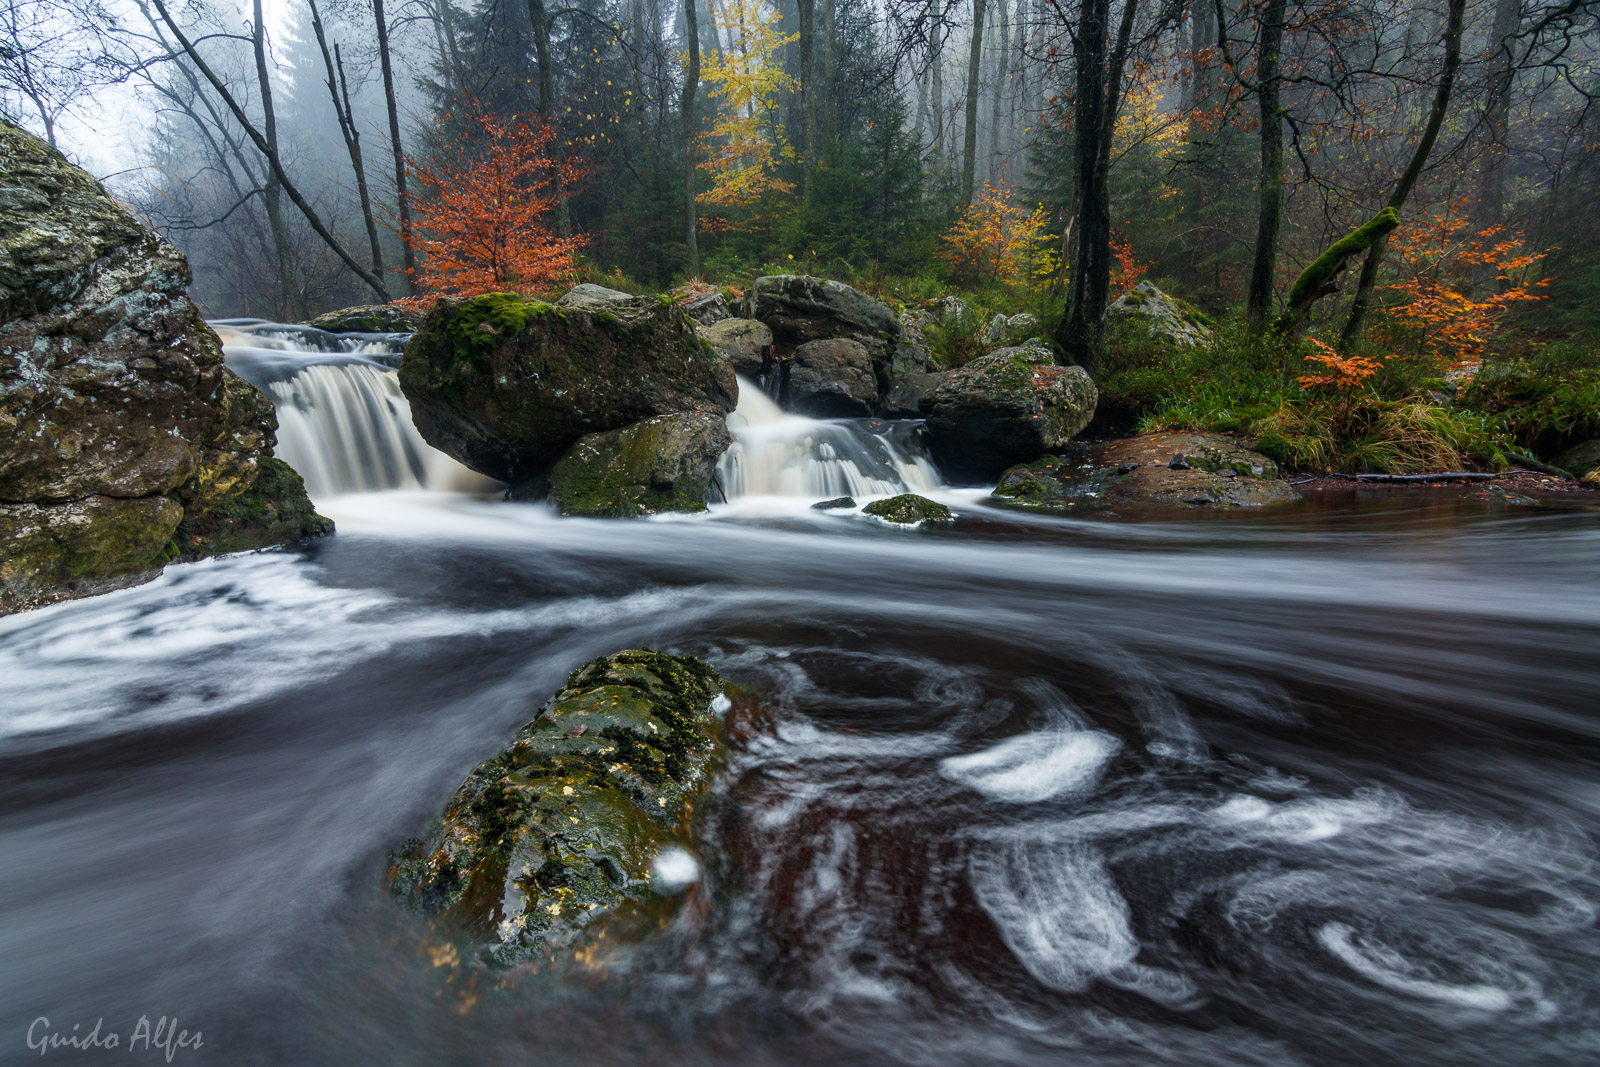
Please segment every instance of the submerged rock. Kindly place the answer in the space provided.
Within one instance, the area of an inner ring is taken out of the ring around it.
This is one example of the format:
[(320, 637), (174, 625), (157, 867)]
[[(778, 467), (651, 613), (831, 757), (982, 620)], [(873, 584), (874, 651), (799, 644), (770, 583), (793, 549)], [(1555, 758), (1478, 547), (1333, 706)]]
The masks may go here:
[(716, 483), (716, 463), (733, 442), (724, 416), (699, 413), (685, 413), (655, 417), (619, 430), (584, 436), (552, 467), (549, 478), (549, 498), (565, 516), (632, 517), (669, 512), (705, 512), (707, 503), (722, 498)]
[(863, 508), (863, 513), (897, 525), (916, 525), (920, 523), (939, 523), (952, 521), (953, 516), (949, 508), (942, 504), (916, 494), (907, 493), (870, 503)]
[(752, 319), (729, 318), (697, 327), (697, 332), (717, 353), (730, 361), (736, 373), (754, 381), (762, 374), (765, 368), (765, 351), (773, 342), (772, 332), (763, 324)]
[(365, 333), (409, 333), (416, 329), (420, 316), (393, 305), (360, 305), (326, 312), (308, 321), (306, 325), (332, 333), (360, 332)]
[(994, 490), (993, 503), (1021, 509), (1065, 513), (1103, 506), (1145, 504), (1232, 509), (1287, 503), (1300, 499), (1299, 493), (1282, 481), (1275, 462), (1227, 437), (1211, 434), (1164, 433), (1075, 447), (1062, 456), (1049, 455), (1006, 471)]
[(958, 481), (985, 482), (1010, 465), (1061, 448), (1092, 419), (1098, 396), (1094, 383), (1081, 367), (1059, 367), (1045, 348), (1003, 348), (944, 375), (927, 403), (930, 448), (943, 473)]
[(871, 357), (866, 348), (858, 342), (847, 339), (828, 339), (808, 342), (799, 346), (789, 359), (788, 394), (789, 407), (796, 412), (821, 418), (868, 416), (874, 411), (878, 392)]
[(489, 294), (462, 301), (441, 298), (406, 347), (398, 374), (418, 429), (430, 444), (482, 474), (517, 485), (539, 477), (584, 435), (616, 430), (659, 415), (693, 412), (722, 415), (735, 408), (737, 387), (731, 362), (702, 341), (682, 310), (668, 300), (651, 297), (628, 298), (585, 309), (559, 307), (511, 294)]
[[(314, 515), (298, 478), (283, 477), (270, 465), (276, 425), (270, 401), (223, 367), (220, 343), (185, 293), (191, 274), (182, 254), (128, 213), (91, 178), (33, 135), (0, 120), (0, 457), (0, 529), (7, 545), (0, 569), (0, 613), (124, 585), (153, 573), (169, 560), (286, 543), (331, 530), (331, 523)], [(202, 518), (230, 511), (228, 524)]]
[(857, 504), (853, 497), (844, 496), (818, 502), (811, 505), (813, 510), (826, 510), (855, 509)]
[(1179, 347), (1192, 347), (1208, 344), (1213, 335), (1208, 319), (1194, 307), (1169, 295), (1147, 281), (1142, 281), (1132, 290), (1108, 305), (1106, 317), (1142, 326), (1150, 335)]
[(411, 841), (394, 859), (389, 876), (392, 891), (421, 912), (481, 943), (490, 962), (506, 966), (554, 950), (578, 937), (586, 926), (626, 901), (650, 898), (652, 859), (678, 843), (715, 750), (716, 706), (724, 687), (715, 670), (696, 659), (630, 649), (598, 659), (576, 671), (504, 751), (477, 767), (451, 798), (441, 824), (426, 841)]

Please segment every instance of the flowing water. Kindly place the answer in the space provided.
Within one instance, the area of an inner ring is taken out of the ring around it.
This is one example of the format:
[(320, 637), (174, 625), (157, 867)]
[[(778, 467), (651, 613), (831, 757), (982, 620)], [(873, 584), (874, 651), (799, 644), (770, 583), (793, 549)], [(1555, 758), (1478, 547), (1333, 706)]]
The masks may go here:
[[(174, 1016), (205, 1039), (171, 1061), (231, 1064), (1580, 1064), (1600, 1060), (1600, 777), (1600, 513), (1575, 507), (1496, 512), (1419, 493), (1316, 501), (1275, 513), (1051, 520), (990, 509), (977, 491), (930, 490), (959, 514), (948, 530), (895, 530), (851, 512), (811, 512), (813, 497), (929, 484), (906, 427), (815, 423), (744, 405), (734, 421), (744, 482), (708, 515), (633, 522), (559, 519), (542, 506), (419, 488), (390, 473), (387, 492), (318, 496), (340, 533), (308, 547), (175, 566), (150, 585), (0, 620), (0, 1060), (35, 1060), (24, 1033), (42, 1015), (54, 1032), (118, 1032), (123, 1047), (49, 1061), (124, 1060), (138, 1017)], [(730, 752), (676, 868), (682, 897), (547, 970), (473, 978), (427, 950), (424, 927), (384, 893), (385, 851), (426, 828), (468, 770), (498, 749), (579, 662), (640, 644), (707, 657), (740, 690), (726, 721)], [(338, 426), (299, 367), (270, 372), (308, 405), (307, 426)], [(304, 363), (350, 367), (361, 353), (298, 353)]]

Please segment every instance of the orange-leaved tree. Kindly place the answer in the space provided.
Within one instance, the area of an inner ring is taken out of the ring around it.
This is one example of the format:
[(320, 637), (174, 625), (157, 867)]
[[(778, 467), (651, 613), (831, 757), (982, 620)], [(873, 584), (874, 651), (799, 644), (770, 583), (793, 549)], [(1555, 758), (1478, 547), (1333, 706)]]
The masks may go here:
[[(1544, 298), (1539, 291), (1550, 279), (1524, 280), (1524, 274), (1546, 254), (1526, 252), (1522, 237), (1497, 226), (1482, 230), (1472, 228), (1465, 216), (1465, 201), (1457, 201), (1415, 225), (1405, 226), (1391, 237), (1390, 247), (1398, 251), (1402, 278), (1385, 289), (1399, 298), (1389, 307), (1378, 337), (1400, 357), (1433, 359), (1442, 365), (1471, 366), (1481, 362), (1494, 330), (1514, 304)], [(1478, 298), (1472, 296), (1473, 275), (1491, 275), (1496, 290)]]
[(574, 256), (583, 243), (580, 237), (557, 237), (545, 224), (558, 203), (559, 189), (570, 188), (582, 169), (572, 162), (554, 162), (548, 149), (555, 133), (551, 127), (517, 122), (506, 124), (480, 114), (476, 122), (483, 135), (472, 145), (462, 144), (460, 157), (434, 156), (426, 166), (408, 160), (408, 173), (415, 185), (413, 245), (421, 260), (416, 282), (426, 295), (401, 301), (419, 307), (430, 306), (440, 295), (469, 296), (498, 291), (533, 293), (569, 279), (575, 271)]
[(943, 247), (939, 254), (952, 268), (958, 282), (971, 285), (1000, 284), (1012, 287), (1034, 274), (1048, 275), (1056, 266), (1044, 242), (1049, 214), (1041, 204), (1031, 212), (1016, 203), (1009, 188), (986, 183), (970, 204), (963, 209), (948, 233), (941, 236)]

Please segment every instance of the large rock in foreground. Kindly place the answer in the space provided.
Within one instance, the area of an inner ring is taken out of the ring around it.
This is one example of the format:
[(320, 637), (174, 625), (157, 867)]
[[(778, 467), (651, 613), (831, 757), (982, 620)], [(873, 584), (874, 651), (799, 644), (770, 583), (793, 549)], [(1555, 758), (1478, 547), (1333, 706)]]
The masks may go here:
[(717, 462), (733, 443), (723, 415), (689, 413), (661, 416), (615, 431), (585, 436), (555, 464), (550, 473), (549, 499), (565, 515), (627, 518), (669, 512), (692, 513), (705, 511), (708, 503), (722, 498), (715, 479)]
[(539, 477), (584, 435), (618, 429), (660, 415), (693, 412), (724, 415), (737, 404), (737, 387), (731, 363), (702, 341), (680, 308), (663, 298), (637, 297), (607, 301), (593, 308), (562, 308), (511, 294), (489, 294), (462, 301), (442, 299), (432, 309), (406, 347), (398, 374), (423, 439), (478, 472), (516, 485)]
[(724, 686), (714, 670), (695, 659), (631, 649), (598, 659), (574, 672), (533, 721), (519, 731), (508, 748), (475, 769), (448, 803), (441, 826), (427, 841), (413, 841), (397, 856), (390, 872), (392, 890), (419, 910), (481, 942), (490, 961), (505, 966), (555, 949), (576, 939), (584, 927), (623, 902), (650, 896), (652, 860), (677, 840), (705, 778), (715, 743), (716, 710)]
[(1063, 456), (1050, 455), (1005, 471), (994, 491), (994, 503), (1014, 508), (1063, 514), (1116, 505), (1152, 505), (1228, 509), (1249, 508), (1297, 501), (1301, 496), (1282, 480), (1275, 462), (1228, 437), (1213, 434), (1163, 433), (1070, 448)]
[(331, 523), (313, 513), (299, 478), (270, 458), (277, 424), (269, 400), (223, 367), (220, 344), (185, 293), (191, 275), (182, 254), (128, 213), (91, 178), (34, 136), (0, 120), (0, 539), (6, 544), (0, 570), (0, 613), (128, 584), (150, 575), (170, 560), (285, 543), (331, 530)]
[(1003, 348), (942, 376), (927, 405), (930, 449), (942, 472), (955, 481), (986, 482), (1014, 463), (1059, 450), (1092, 419), (1099, 393), (1083, 368), (1057, 366), (1046, 348)]

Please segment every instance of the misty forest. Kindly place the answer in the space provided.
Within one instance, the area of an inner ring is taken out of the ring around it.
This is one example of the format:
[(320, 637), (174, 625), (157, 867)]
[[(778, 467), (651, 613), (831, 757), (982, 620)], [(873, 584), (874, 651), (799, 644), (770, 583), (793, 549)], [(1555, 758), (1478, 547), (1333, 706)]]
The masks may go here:
[(1600, 0), (0, 0), (0, 850), (0, 1056), (227, 1064), (1011, 1064), (1446, 1067), (1591, 1063), (1600, 1045), (1600, 169)]

